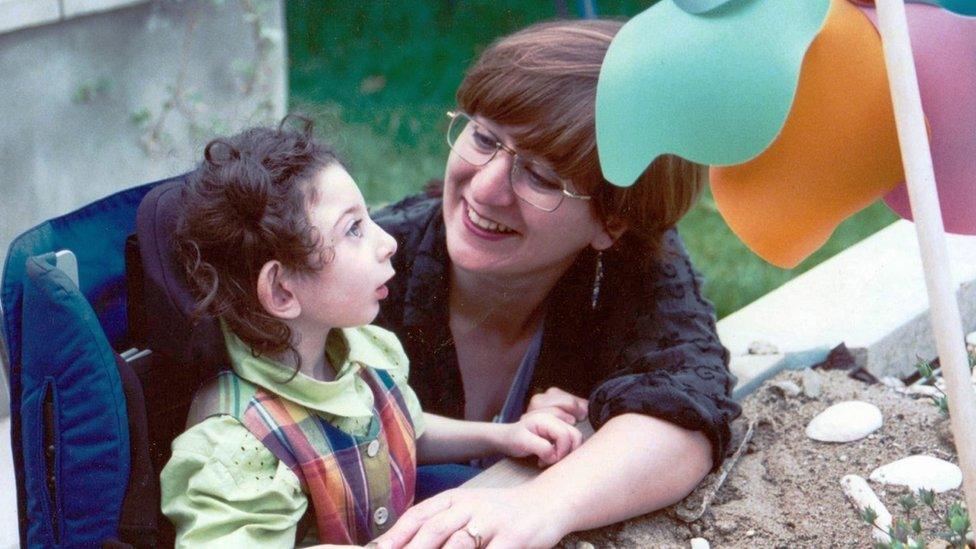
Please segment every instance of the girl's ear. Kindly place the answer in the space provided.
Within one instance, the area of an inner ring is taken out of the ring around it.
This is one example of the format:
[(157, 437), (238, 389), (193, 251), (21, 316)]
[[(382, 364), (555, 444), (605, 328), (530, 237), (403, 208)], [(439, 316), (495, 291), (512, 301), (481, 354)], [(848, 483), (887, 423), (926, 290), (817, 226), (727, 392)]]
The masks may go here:
[(259, 301), (266, 312), (279, 319), (295, 319), (301, 314), (301, 305), (292, 289), (291, 282), (282, 264), (276, 260), (271, 260), (264, 264), (261, 269), (257, 281), (257, 293)]
[(610, 248), (623, 233), (627, 230), (628, 226), (626, 221), (622, 219), (614, 217), (604, 223), (602, 229), (595, 236), (590, 246), (596, 250), (601, 251)]

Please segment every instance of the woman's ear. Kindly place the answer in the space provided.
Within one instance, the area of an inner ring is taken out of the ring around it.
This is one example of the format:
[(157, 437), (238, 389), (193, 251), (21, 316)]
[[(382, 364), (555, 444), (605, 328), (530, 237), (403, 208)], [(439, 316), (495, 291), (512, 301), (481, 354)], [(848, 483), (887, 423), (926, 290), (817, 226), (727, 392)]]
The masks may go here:
[(265, 263), (262, 267), (257, 280), (257, 293), (259, 301), (266, 312), (279, 319), (295, 319), (301, 314), (301, 305), (292, 289), (291, 282), (282, 264), (276, 260), (272, 260)]
[(596, 250), (601, 251), (610, 248), (623, 233), (627, 230), (628, 226), (627, 222), (623, 219), (614, 217), (604, 222), (603, 227), (595, 236), (590, 245)]

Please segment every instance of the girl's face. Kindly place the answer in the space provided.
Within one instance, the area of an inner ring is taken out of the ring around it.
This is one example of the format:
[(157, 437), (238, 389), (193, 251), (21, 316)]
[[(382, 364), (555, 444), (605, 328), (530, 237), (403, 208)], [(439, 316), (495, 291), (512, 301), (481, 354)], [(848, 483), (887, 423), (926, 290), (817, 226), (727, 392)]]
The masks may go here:
[[(483, 166), (473, 166), (451, 151), (446, 168), (444, 194), (444, 215), (449, 256), (456, 268), (481, 274), (516, 275), (549, 273), (560, 274), (574, 261), (579, 252), (589, 245), (601, 250), (609, 247), (613, 241), (587, 201), (566, 197), (554, 212), (546, 212), (523, 201), (514, 194), (508, 178), (514, 158), (507, 152), (500, 149), (493, 159)], [(474, 118), (511, 149), (520, 150), (506, 129), (482, 117)]]
[(344, 168), (336, 163), (321, 170), (314, 183), (318, 198), (309, 210), (310, 220), (319, 233), (327, 261), (319, 272), (294, 276), (293, 290), (301, 306), (303, 319), (313, 322), (312, 326), (325, 328), (358, 326), (373, 322), (379, 310), (379, 302), (389, 294), (385, 283), (395, 275), (390, 260), (397, 247), (395, 240), (371, 220), (367, 212), (364, 200), (356, 184)]

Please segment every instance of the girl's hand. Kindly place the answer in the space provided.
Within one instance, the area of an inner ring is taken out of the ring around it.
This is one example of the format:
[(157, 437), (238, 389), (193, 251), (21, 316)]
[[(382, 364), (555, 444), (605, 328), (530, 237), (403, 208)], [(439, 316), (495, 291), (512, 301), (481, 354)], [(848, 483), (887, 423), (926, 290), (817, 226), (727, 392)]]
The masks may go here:
[(539, 412), (526, 413), (517, 423), (507, 424), (501, 438), (502, 451), (512, 457), (522, 457), (533, 455), (538, 457), (538, 466), (543, 467), (554, 464), (580, 446), (582, 442), (582, 434), (577, 428), (562, 421), (550, 413)]
[(555, 546), (567, 532), (542, 499), (534, 497), (521, 487), (511, 488), (455, 489), (444, 492), (420, 503), (407, 511), (390, 530), (374, 541), (379, 549), (419, 548), (527, 548)]
[(588, 401), (555, 387), (551, 387), (543, 393), (538, 393), (531, 397), (526, 412), (545, 411), (555, 416), (568, 424), (573, 425), (586, 418), (588, 411)]

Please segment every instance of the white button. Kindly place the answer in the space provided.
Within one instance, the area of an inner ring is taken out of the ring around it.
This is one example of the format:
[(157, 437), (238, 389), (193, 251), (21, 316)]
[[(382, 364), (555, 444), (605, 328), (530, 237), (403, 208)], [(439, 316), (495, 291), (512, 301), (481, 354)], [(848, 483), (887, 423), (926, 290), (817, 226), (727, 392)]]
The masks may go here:
[(380, 446), (380, 442), (377, 440), (373, 440), (368, 444), (366, 452), (368, 457), (375, 457), (379, 450)]
[(376, 509), (373, 515), (374, 520), (377, 525), (382, 525), (386, 523), (389, 517), (389, 513), (386, 507), (380, 507)]

